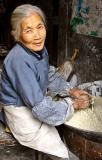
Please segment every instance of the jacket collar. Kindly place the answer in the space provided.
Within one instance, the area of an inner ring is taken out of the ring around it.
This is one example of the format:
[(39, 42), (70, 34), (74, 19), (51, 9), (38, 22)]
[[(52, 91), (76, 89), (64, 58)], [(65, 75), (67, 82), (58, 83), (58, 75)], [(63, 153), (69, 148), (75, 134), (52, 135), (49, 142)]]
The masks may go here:
[(19, 42), (16, 43), (19, 44), (28, 54), (32, 54), (34, 56), (39, 60), (43, 59), (44, 49), (43, 50), (39, 52), (35, 52), (32, 50), (26, 47), (23, 43)]

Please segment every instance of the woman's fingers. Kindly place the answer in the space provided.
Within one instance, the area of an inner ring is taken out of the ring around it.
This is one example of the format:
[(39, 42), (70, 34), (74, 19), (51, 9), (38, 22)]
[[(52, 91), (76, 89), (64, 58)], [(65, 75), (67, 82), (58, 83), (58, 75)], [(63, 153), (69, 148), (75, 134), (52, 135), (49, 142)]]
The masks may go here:
[(79, 109), (84, 109), (88, 107), (89, 107), (90, 103), (88, 100), (79, 99), (75, 99), (73, 102), (73, 104), (74, 108), (78, 110)]
[(78, 88), (74, 88), (70, 90), (69, 93), (71, 97), (72, 95), (72, 97), (86, 100), (91, 100), (92, 98), (92, 96), (87, 92)]

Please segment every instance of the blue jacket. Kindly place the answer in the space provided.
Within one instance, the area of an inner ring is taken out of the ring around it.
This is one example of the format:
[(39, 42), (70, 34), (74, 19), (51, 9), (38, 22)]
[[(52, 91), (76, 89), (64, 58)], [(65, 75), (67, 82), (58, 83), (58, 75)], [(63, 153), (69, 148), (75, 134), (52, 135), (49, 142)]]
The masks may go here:
[(31, 108), (32, 112), (33, 115), (41, 121), (51, 125), (59, 125), (63, 123), (73, 113), (73, 108), (71, 100), (68, 98), (64, 99), (61, 101), (54, 101), (51, 96), (47, 96), (47, 89), (52, 90), (53, 93), (57, 93), (69, 88), (70, 88), (70, 84), (69, 83), (64, 81), (64, 80), (58, 73), (54, 74), (52, 70), (50, 69), (48, 61), (48, 54), (46, 48), (40, 53), (38, 54), (28, 49), (18, 42), (11, 50), (5, 59), (4, 62), (2, 70), (1, 81), (0, 102), (4, 104), (5, 105), (14, 105), (18, 107), (22, 106), (26, 106), (30, 108)]

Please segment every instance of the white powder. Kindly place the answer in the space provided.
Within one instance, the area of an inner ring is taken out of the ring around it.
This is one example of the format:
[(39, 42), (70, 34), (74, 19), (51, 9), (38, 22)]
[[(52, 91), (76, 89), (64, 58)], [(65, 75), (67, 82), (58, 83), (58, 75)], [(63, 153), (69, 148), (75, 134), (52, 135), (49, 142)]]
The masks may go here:
[(94, 104), (93, 108), (89, 108), (80, 110), (75, 112), (73, 116), (72, 115), (71, 119), (65, 122), (66, 125), (74, 127), (80, 129), (88, 131), (101, 132), (102, 132), (102, 98), (97, 98), (94, 100)]

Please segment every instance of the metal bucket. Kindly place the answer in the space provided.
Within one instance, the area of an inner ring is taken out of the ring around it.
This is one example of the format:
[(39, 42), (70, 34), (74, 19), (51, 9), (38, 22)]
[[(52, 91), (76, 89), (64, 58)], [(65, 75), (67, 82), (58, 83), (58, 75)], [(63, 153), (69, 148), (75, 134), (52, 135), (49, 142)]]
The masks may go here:
[(80, 160), (102, 160), (102, 134), (100, 134), (93, 132), (89, 132), (81, 130), (75, 129), (77, 128), (70, 127), (66, 125), (65, 124), (64, 138), (67, 145), (70, 150), (71, 151), (77, 156), (78, 156)]
[[(74, 127), (69, 125), (65, 123), (64, 134), (64, 138), (69, 149), (81, 159), (79, 160), (102, 160), (102, 132), (100, 131), (101, 132), (87, 130), (80, 128), (76, 128), (74, 125)], [(102, 109), (102, 98), (97, 98), (97, 103), (101, 108)], [(101, 118), (100, 120), (102, 120), (102, 119), (100, 116), (99, 118)], [(84, 126), (84, 123), (83, 124)]]

